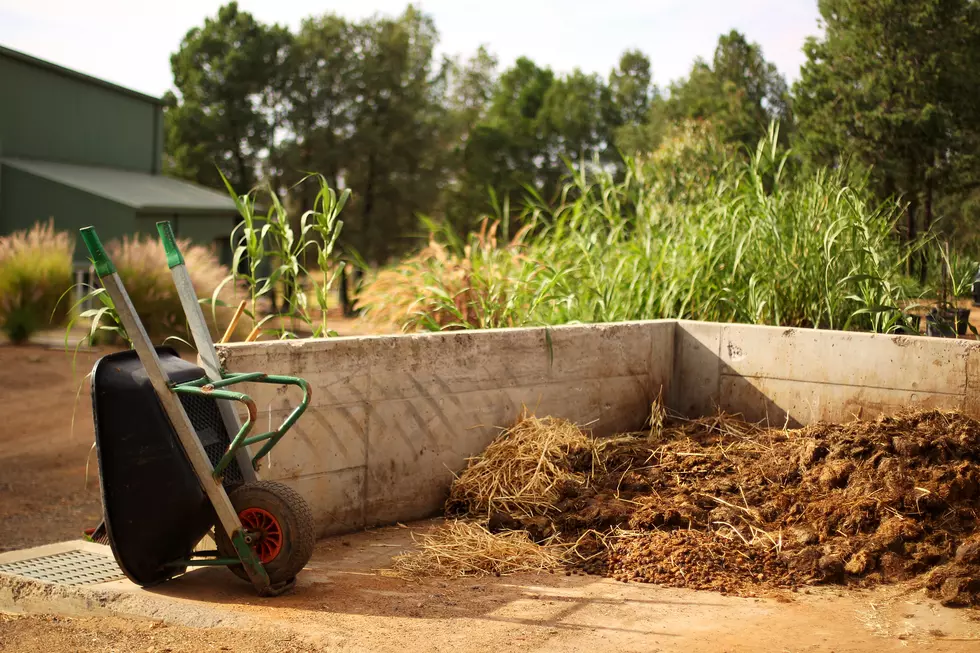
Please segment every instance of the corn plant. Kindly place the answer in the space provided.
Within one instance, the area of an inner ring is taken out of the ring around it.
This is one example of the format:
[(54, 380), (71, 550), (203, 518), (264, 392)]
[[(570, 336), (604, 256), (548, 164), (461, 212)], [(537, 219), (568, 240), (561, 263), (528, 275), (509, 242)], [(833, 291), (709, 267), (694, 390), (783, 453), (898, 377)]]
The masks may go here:
[[(252, 319), (254, 332), (276, 333), (280, 339), (298, 337), (294, 331), (286, 328), (284, 319), (298, 319), (312, 331), (313, 338), (336, 334), (327, 328), (328, 294), (340, 270), (331, 268), (331, 257), (343, 225), (339, 215), (351, 192), (346, 189), (339, 197), (322, 175), (309, 175), (298, 183), (304, 183), (312, 177), (320, 184), (313, 207), (301, 214), (298, 233), (292, 228), (288, 213), (276, 193), (267, 186), (256, 188), (244, 195), (236, 195), (228, 180), (221, 175), (242, 219), (230, 236), (234, 256), (231, 273), (216, 287), (210, 302), (213, 310), (222, 304), (218, 296), (226, 284), (238, 281), (243, 283), (248, 294), (249, 309), (245, 313)], [(286, 310), (280, 313), (270, 301), (269, 314), (259, 320), (260, 301), (269, 299), (277, 287), (285, 288), (283, 305)], [(305, 265), (311, 249), (324, 280), (319, 281), (309, 273)], [(308, 297), (302, 285), (303, 281), (310, 284), (319, 313), (319, 318), (311, 316)], [(265, 216), (258, 212), (256, 206), (260, 191), (270, 204)], [(265, 324), (276, 318), (280, 319), (278, 328), (262, 329)], [(243, 259), (246, 264), (246, 271), (238, 272)]]

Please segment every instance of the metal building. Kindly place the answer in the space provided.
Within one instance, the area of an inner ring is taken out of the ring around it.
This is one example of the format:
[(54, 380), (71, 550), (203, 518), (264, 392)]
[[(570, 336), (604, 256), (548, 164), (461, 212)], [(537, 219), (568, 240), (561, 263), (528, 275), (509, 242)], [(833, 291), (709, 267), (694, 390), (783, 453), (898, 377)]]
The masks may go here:
[[(0, 46), (0, 235), (25, 228), (52, 218), (57, 229), (77, 233), (82, 226), (93, 225), (105, 242), (129, 234), (145, 233), (156, 237), (155, 222), (169, 218), (178, 236), (206, 246), (214, 244), (225, 263), (229, 253), (228, 238), (238, 219), (235, 204), (228, 194), (162, 175), (163, 145), (163, 101)], [(86, 250), (79, 241), (75, 249), (76, 262), (85, 266)]]

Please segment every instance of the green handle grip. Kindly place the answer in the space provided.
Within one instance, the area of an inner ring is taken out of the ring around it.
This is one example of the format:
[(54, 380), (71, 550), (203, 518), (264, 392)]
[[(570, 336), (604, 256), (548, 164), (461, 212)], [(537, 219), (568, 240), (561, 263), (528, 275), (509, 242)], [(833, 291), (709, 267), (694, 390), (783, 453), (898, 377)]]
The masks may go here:
[(175, 236), (169, 221), (161, 221), (156, 223), (159, 234), (163, 243), (166, 254), (168, 266), (171, 269), (184, 263), (182, 255), (176, 243)]
[(104, 249), (94, 227), (89, 226), (81, 229), (81, 236), (92, 257), (96, 271), (100, 278), (109, 276), (115, 273), (116, 269)]

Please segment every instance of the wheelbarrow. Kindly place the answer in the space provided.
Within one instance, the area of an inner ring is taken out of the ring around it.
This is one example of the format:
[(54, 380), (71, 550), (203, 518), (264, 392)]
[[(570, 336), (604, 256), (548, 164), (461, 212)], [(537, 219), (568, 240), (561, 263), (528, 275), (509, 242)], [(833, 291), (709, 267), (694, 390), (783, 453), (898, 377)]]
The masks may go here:
[[(94, 531), (96, 537), (107, 541), (124, 575), (142, 587), (158, 585), (186, 572), (189, 567), (223, 566), (252, 585), (262, 597), (282, 594), (295, 586), (295, 578), (311, 558), (316, 536), (311, 509), (302, 496), (283, 483), (257, 480), (257, 466), (302, 415), (310, 402), (310, 387), (304, 379), (253, 372), (229, 374), (222, 370), (188, 273), (168, 222), (157, 223), (168, 262), (203, 368), (182, 359), (173, 347), (153, 346), (114, 267), (92, 226), (80, 230), (98, 276), (134, 348), (107, 355), (97, 361), (92, 372), (92, 399), (104, 521)], [(241, 382), (299, 386), (304, 397), (276, 430), (250, 436), (257, 417), (256, 405), (248, 395), (228, 389)], [(195, 550), (209, 534), (214, 540), (216, 550)], [(245, 405), (247, 417), (241, 424), (234, 403)], [(262, 443), (253, 456), (248, 447)]]

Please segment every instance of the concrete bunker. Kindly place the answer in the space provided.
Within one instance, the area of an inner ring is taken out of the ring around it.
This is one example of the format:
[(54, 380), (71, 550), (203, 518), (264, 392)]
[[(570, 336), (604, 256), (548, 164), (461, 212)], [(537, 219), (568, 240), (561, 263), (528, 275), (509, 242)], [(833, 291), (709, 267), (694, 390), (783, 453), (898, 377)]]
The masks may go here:
[[(975, 391), (980, 387), (980, 344), (971, 341), (745, 325), (659, 320), (627, 323), (229, 344), (218, 349), (229, 371), (257, 370), (301, 376), (313, 385), (313, 398), (309, 411), (277, 449), (259, 476), (285, 482), (302, 494), (313, 508), (320, 537), (438, 515), (455, 473), (517, 419), (524, 408), (536, 414), (566, 418), (601, 435), (642, 428), (654, 399), (661, 396), (669, 410), (691, 418), (720, 409), (775, 426), (867, 419), (909, 408), (957, 409), (972, 417), (980, 417)], [(291, 404), (285, 395), (261, 385), (245, 389), (257, 400), (261, 421), (280, 422)]]

